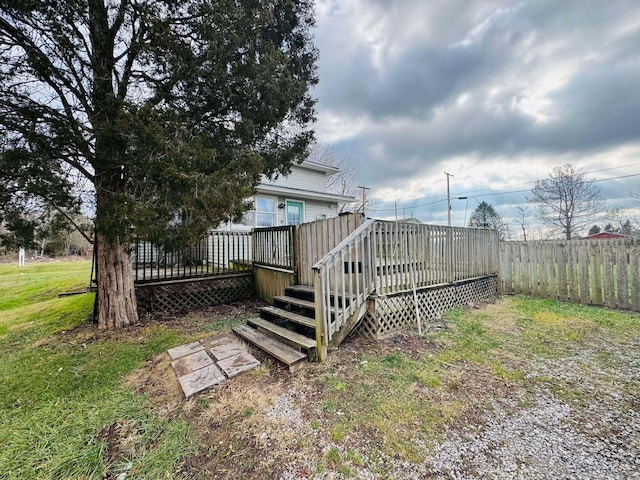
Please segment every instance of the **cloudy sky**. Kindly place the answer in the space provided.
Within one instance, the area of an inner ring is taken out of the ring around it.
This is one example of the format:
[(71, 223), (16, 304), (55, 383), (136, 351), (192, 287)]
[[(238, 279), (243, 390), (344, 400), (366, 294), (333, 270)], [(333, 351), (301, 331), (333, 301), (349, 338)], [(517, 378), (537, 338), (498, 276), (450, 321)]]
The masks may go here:
[(640, 3), (636, 0), (536, 0), (514, 1), (467, 0), (316, 0), (317, 27), (314, 40), (320, 52), (319, 70), (317, 139), (347, 158), (357, 174), (358, 184), (370, 187), (373, 201), (369, 214), (381, 218), (394, 217), (394, 201), (400, 215), (413, 216), (427, 222), (446, 224), (446, 172), (451, 173), (451, 195), (471, 198), (452, 201), (452, 224), (461, 225), (480, 200), (491, 202), (515, 230), (516, 205), (526, 206), (526, 197), (535, 180), (546, 177), (554, 167), (571, 162), (595, 178), (610, 207), (633, 208), (633, 193), (640, 193)]

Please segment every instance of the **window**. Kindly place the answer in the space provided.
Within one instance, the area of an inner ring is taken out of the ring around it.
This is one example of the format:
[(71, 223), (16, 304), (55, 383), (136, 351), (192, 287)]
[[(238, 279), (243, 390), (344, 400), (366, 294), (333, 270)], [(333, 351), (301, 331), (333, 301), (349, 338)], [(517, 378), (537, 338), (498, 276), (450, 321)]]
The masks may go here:
[(240, 224), (251, 227), (267, 227), (276, 225), (276, 199), (272, 197), (267, 197), (257, 196), (255, 199), (255, 210), (246, 212)]
[(256, 197), (256, 227), (267, 227), (276, 225), (276, 202), (275, 198), (265, 197)]

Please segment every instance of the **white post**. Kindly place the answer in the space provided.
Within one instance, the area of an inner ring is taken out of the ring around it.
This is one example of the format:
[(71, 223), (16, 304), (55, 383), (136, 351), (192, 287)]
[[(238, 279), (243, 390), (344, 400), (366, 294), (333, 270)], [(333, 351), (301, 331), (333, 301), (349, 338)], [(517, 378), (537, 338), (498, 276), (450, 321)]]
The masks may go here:
[(21, 267), (25, 265), (25, 251), (23, 247), (20, 247), (19, 250), (19, 260), (18, 258), (19, 266)]

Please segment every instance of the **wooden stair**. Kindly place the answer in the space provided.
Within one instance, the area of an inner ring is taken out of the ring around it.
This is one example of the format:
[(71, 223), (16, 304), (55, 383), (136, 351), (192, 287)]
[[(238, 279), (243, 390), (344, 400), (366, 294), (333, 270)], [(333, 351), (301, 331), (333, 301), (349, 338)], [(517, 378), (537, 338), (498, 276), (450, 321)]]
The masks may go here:
[(297, 369), (306, 359), (310, 361), (316, 360), (315, 314), (314, 291), (313, 287), (298, 285), (285, 288), (284, 295), (275, 297), (272, 306), (267, 306), (260, 309), (260, 318), (247, 319), (246, 325), (235, 326), (232, 330), (243, 339), (261, 349), (288, 366), (291, 371)]
[(236, 334), (245, 340), (255, 345), (287, 365), (290, 371), (295, 370), (307, 357), (307, 355), (271, 337), (266, 335), (247, 325), (238, 325), (232, 328)]

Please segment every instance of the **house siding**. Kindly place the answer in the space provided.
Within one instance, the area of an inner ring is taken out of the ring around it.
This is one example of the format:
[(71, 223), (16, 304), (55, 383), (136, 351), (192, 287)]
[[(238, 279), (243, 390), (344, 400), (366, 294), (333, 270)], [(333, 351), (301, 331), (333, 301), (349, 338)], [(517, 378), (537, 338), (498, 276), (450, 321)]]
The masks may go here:
[[(278, 199), (279, 203), (285, 203), (286, 200), (302, 200), (304, 203), (304, 223), (315, 221), (320, 217), (329, 218), (337, 216), (337, 203), (333, 203), (326, 201), (318, 201), (306, 199), (302, 197), (297, 198), (292, 196), (285, 197), (279, 197)], [(278, 209), (277, 216), (277, 225), (286, 225), (286, 209)]]
[(309, 201), (306, 203), (305, 216), (305, 222), (312, 222), (322, 218), (331, 218), (337, 216), (338, 211), (337, 207), (337, 203), (319, 202)]
[[(261, 185), (265, 187), (279, 187), (292, 190), (286, 192), (280, 191), (273, 191), (266, 188), (262, 189), (258, 186), (257, 197), (272, 198), (276, 201), (276, 205), (286, 205), (287, 200), (304, 202), (304, 212), (303, 223), (313, 222), (319, 219), (336, 217), (340, 211), (338, 201), (334, 198), (323, 198), (327, 193), (326, 185), (328, 176), (334, 171), (330, 168), (328, 173), (322, 169), (309, 168), (304, 165), (293, 165), (288, 176), (281, 176), (274, 180), (263, 178)], [(232, 224), (228, 223), (219, 226), (219, 230), (244, 231), (250, 231), (252, 227), (248, 225)], [(275, 226), (286, 225), (286, 208), (277, 208), (275, 214)], [(252, 201), (256, 198), (251, 196)], [(312, 198), (321, 197), (322, 199)]]
[(302, 166), (294, 166), (288, 176), (279, 176), (276, 180), (263, 179), (263, 184), (268, 185), (275, 185), (283, 187), (300, 189), (301, 190), (308, 190), (318, 192), (326, 192), (326, 176), (324, 172), (307, 169)]

